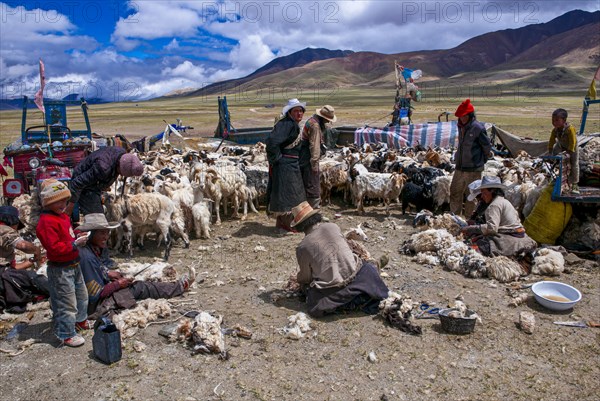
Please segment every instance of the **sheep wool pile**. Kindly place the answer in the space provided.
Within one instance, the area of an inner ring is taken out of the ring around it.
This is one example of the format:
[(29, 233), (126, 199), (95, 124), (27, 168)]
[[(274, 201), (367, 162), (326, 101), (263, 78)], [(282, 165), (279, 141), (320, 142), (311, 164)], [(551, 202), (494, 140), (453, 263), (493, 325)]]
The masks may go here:
[(125, 276), (132, 277), (137, 274), (139, 274), (134, 278), (139, 281), (175, 281), (177, 274), (175, 268), (166, 262), (158, 261), (150, 265), (136, 262), (124, 262), (119, 264), (119, 271)]
[(194, 349), (194, 353), (202, 352), (203, 353), (217, 353), (223, 355), (226, 353), (224, 336), (221, 329), (222, 320), (223, 320), (222, 316), (202, 311), (195, 317), (191, 333), (195, 344)]
[(525, 274), (523, 268), (515, 261), (505, 256), (497, 256), (492, 258), (488, 258), (487, 273), (489, 277), (495, 279), (499, 282), (504, 283), (510, 282), (518, 280), (520, 276)]
[(405, 245), (406, 249), (413, 252), (435, 252), (440, 249), (448, 247), (455, 242), (454, 237), (447, 230), (443, 229), (438, 230), (434, 229), (431, 229), (412, 235)]
[(564, 258), (561, 253), (548, 248), (542, 248), (536, 252), (532, 268), (532, 273), (538, 275), (559, 276), (564, 270)]
[(417, 326), (412, 323), (412, 316), (411, 312), (418, 306), (418, 303), (414, 303), (410, 297), (404, 297), (397, 293), (390, 291), (387, 298), (381, 301), (379, 305), (379, 314), (391, 325), (396, 328), (409, 334), (416, 335), (422, 334), (422, 330), (420, 326)]
[(136, 308), (125, 310), (119, 314), (116, 314), (113, 318), (113, 322), (120, 331), (122, 340), (123, 339), (129, 338), (136, 334), (139, 328), (144, 328), (151, 322), (170, 316), (172, 312), (171, 307), (167, 300), (163, 299), (153, 300), (155, 299), (147, 299), (139, 302)]
[(312, 322), (305, 313), (299, 311), (299, 313), (292, 315), (288, 317), (288, 323), (282, 330), (281, 328), (281, 333), (285, 335), (286, 338), (298, 340), (306, 335), (304, 334), (312, 329)]

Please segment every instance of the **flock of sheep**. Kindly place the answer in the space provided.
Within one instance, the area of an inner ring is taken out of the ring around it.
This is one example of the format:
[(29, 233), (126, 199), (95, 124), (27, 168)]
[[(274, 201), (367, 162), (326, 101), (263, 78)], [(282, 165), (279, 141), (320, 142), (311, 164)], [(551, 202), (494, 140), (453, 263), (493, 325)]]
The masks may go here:
[[(197, 238), (210, 239), (210, 225), (221, 225), (221, 217), (246, 219), (248, 209), (256, 214), (259, 206), (265, 206), (268, 178), (268, 165), (264, 143), (259, 143), (251, 147), (223, 147), (218, 153), (188, 149), (184, 151), (169, 147), (140, 154), (146, 170), (141, 177), (131, 177), (124, 181), (119, 181), (106, 193), (104, 204), (108, 220), (121, 222), (112, 246), (132, 255), (134, 243), (143, 247), (145, 235), (150, 232), (159, 233), (159, 242), (165, 244), (165, 259), (167, 259), (174, 239), (180, 239), (186, 248), (190, 242), (189, 233), (194, 233)], [(350, 199), (359, 213), (364, 213), (366, 200), (384, 204), (387, 215), (392, 213), (392, 202), (402, 203), (402, 214), (410, 207), (417, 211), (426, 209), (438, 214), (448, 209), (452, 175), (451, 150), (413, 148), (389, 149), (383, 144), (370, 144), (360, 148), (346, 147), (328, 151), (320, 163), (322, 198), (324, 204), (330, 203), (332, 192), (344, 193), (344, 200)], [(483, 175), (499, 176), (507, 187), (506, 197), (525, 218), (531, 211), (550, 176), (544, 163), (523, 153), (512, 159), (495, 158), (487, 162)], [(16, 198), (13, 204), (19, 208), (29, 231), (34, 232), (40, 212), (35, 194)], [(583, 150), (581, 160), (597, 158), (599, 137), (587, 145), (593, 154), (587, 156)]]

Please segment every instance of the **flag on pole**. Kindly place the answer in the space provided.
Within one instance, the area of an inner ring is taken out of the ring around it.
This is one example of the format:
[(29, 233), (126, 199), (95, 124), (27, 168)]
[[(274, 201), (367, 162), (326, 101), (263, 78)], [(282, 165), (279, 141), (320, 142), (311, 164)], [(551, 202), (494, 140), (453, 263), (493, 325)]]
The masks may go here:
[(586, 95), (586, 98), (593, 100), (597, 99), (596, 98), (596, 84), (595, 86), (596, 81), (600, 81), (600, 66), (599, 66), (593, 78), (590, 86)]
[(40, 83), (40, 88), (35, 95), (34, 102), (40, 110), (44, 113), (45, 113), (43, 97), (43, 95), (45, 84), (45, 70), (43, 62), (40, 57), (39, 61)]

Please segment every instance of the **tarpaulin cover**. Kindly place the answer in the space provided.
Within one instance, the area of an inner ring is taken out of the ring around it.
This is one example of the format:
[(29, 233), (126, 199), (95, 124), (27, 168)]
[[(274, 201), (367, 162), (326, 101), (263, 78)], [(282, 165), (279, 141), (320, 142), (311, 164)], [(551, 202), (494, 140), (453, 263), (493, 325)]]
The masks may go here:
[(426, 147), (430, 147), (438, 146), (443, 148), (456, 147), (457, 143), (458, 131), (456, 121), (392, 126), (383, 128), (369, 127), (358, 128), (355, 132), (354, 137), (354, 143), (361, 147), (365, 143), (373, 143), (382, 142), (387, 143), (389, 148), (393, 148), (412, 147), (418, 145)]

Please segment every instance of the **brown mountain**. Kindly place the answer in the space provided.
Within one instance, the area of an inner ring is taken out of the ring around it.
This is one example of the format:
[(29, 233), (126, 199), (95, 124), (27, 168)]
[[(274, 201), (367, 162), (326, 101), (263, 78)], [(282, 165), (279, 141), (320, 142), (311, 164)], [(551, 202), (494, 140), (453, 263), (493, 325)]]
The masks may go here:
[[(278, 58), (246, 77), (217, 83), (188, 94), (192, 96), (227, 93), (232, 89), (247, 90), (269, 86), (283, 86), (290, 82), (302, 82), (303, 87), (327, 89), (327, 85), (344, 86), (393, 86), (395, 81), (394, 72), (394, 61), (407, 66), (416, 67), (424, 71), (426, 80), (442, 79), (457, 82), (464, 79), (464, 73), (490, 80), (513, 79), (506, 71), (522, 68), (536, 69), (530, 75), (539, 74), (538, 80), (559, 76), (580, 76), (576, 73), (564, 69), (568, 67), (584, 68), (591, 71), (600, 61), (600, 11), (592, 12), (574, 10), (545, 23), (487, 33), (468, 40), (454, 48), (445, 50), (419, 51), (394, 54), (384, 54), (373, 52), (330, 51), (325, 49), (305, 49), (285, 57)], [(519, 78), (530, 74), (521, 72)], [(455, 75), (457, 80), (449, 79)]]

